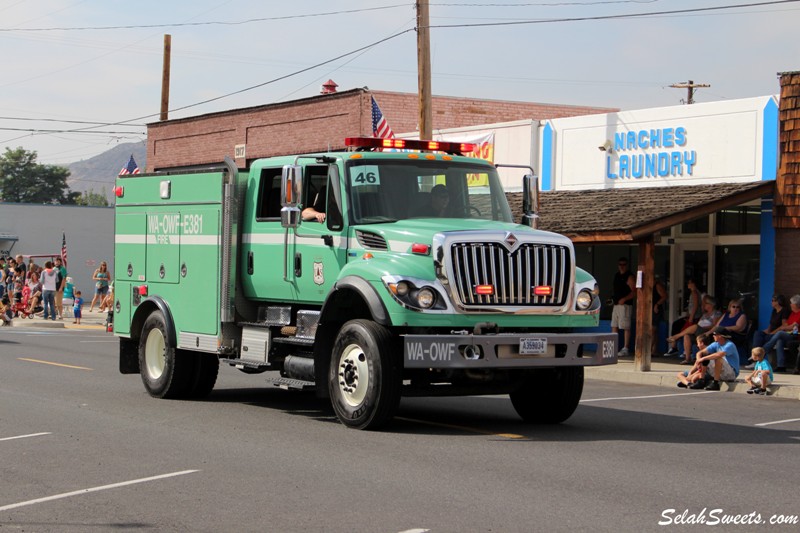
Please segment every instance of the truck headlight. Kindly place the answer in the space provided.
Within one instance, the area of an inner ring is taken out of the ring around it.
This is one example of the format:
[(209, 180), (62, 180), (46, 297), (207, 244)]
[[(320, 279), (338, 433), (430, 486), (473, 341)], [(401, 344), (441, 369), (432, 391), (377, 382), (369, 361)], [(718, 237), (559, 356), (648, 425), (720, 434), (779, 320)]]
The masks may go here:
[(417, 301), (420, 307), (424, 309), (431, 308), (435, 302), (436, 299), (434, 291), (429, 287), (425, 287), (420, 289), (417, 295)]
[(382, 277), (382, 281), (395, 300), (404, 306), (415, 311), (436, 310), (444, 310), (448, 308), (446, 296), (429, 280), (388, 275)]
[(406, 281), (402, 281), (398, 283), (397, 282), (395, 290), (397, 295), (402, 297), (407, 295), (409, 291), (409, 285)]
[(576, 300), (576, 306), (578, 310), (584, 311), (590, 308), (592, 304), (593, 296), (592, 292), (587, 289), (582, 289), (578, 294)]

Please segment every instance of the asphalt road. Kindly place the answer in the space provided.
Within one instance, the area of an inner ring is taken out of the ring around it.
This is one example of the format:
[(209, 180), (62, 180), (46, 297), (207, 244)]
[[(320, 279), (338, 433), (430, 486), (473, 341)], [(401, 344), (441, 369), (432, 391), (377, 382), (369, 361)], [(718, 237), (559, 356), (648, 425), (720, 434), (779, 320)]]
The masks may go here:
[[(194, 402), (151, 399), (137, 377), (118, 374), (116, 338), (100, 332), (3, 328), (0, 337), (0, 531), (52, 532), (153, 531), (320, 531), (345, 532), (618, 531), (711, 530), (740, 531), (798, 531), (798, 525), (775, 525), (768, 522), (800, 515), (797, 487), (800, 443), (800, 410), (796, 400), (588, 381), (581, 406), (567, 423), (549, 428), (522, 424), (505, 396), (403, 400), (397, 421), (385, 432), (360, 432), (340, 426), (330, 409), (309, 394), (265, 388), (263, 377), (246, 375), (228, 367), (221, 368), (217, 388), (207, 400)], [(723, 525), (733, 518), (745, 523)]]

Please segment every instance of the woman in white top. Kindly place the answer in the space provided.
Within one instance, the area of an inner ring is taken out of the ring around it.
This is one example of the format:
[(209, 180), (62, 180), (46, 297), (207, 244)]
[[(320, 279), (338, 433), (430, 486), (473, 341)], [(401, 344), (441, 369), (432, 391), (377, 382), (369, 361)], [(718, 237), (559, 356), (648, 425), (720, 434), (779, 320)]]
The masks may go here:
[(43, 290), (42, 296), (44, 309), (44, 320), (50, 318), (55, 321), (56, 319), (55, 296), (57, 289), (57, 273), (53, 268), (53, 264), (51, 261), (47, 261), (41, 275)]

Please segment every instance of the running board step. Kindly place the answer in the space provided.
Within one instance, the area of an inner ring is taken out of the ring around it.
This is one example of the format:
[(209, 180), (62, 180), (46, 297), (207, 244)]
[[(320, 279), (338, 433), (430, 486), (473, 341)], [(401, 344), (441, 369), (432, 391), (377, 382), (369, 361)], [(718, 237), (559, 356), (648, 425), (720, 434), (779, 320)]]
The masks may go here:
[(263, 370), (267, 370), (272, 368), (272, 365), (260, 361), (250, 360), (238, 358), (220, 358), (219, 361), (224, 364), (225, 363), (238, 367)]
[(315, 382), (279, 377), (275, 378), (266, 378), (267, 383), (279, 388), (286, 390), (313, 390), (315, 386)]
[(277, 343), (297, 345), (310, 346), (314, 344), (314, 338), (288, 337), (273, 337), (271, 342)]

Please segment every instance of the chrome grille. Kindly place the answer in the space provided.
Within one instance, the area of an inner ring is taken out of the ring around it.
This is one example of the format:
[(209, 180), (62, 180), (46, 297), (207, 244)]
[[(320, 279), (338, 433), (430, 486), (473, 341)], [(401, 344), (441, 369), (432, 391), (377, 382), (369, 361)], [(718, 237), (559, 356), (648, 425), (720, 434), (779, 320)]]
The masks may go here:
[[(572, 267), (569, 247), (557, 245), (523, 243), (512, 252), (499, 242), (482, 243), (453, 243), (450, 249), (454, 289), (463, 306), (483, 306), (488, 305), (534, 307), (563, 306), (568, 298)], [(482, 295), (475, 293), (478, 285), (492, 285), (494, 294)], [(546, 286), (553, 288), (551, 295), (536, 295), (533, 288)]]

